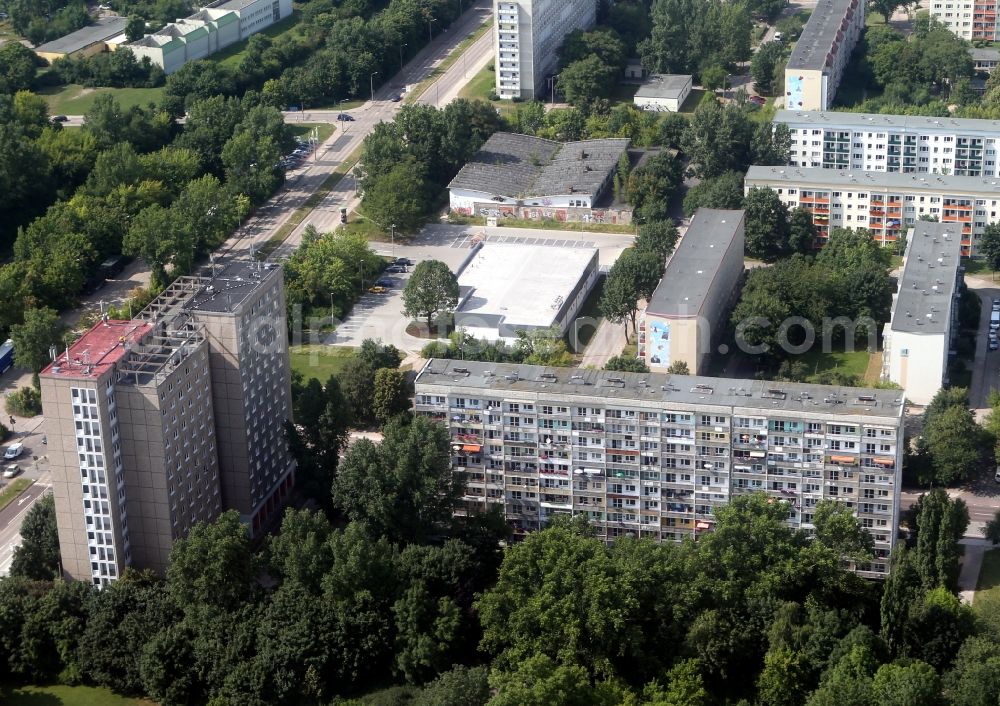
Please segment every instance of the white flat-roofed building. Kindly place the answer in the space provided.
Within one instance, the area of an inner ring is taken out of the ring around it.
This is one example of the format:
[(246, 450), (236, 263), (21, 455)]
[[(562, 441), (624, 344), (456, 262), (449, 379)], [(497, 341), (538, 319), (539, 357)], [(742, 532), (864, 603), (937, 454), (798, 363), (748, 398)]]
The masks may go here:
[(883, 329), (883, 379), (897, 383), (904, 388), (906, 399), (915, 404), (927, 405), (946, 382), (949, 356), (958, 328), (958, 304), (962, 279), (960, 229), (954, 224), (918, 222), (909, 230), (902, 272), (893, 301), (891, 319)]
[(642, 110), (658, 112), (678, 112), (691, 91), (692, 85), (692, 75), (653, 74), (645, 78), (635, 94), (633, 101), (636, 106)]
[(560, 333), (565, 333), (575, 318), (599, 276), (598, 251), (592, 248), (488, 243), (478, 247), (457, 276), (462, 295), (455, 313), (455, 327), (482, 340), (516, 340), (517, 332), (558, 327)]
[(744, 267), (744, 212), (739, 210), (702, 209), (695, 212), (689, 227), (666, 264), (664, 275), (643, 312), (639, 334), (639, 356), (653, 372), (665, 372), (672, 362), (685, 362), (690, 372), (698, 374), (704, 370), (712, 352), (712, 337), (725, 322), (725, 317), (739, 290)]
[(794, 166), (910, 173), (936, 173), (959, 176), (997, 176), (1000, 172), (998, 153), (1000, 149), (1000, 121), (983, 119), (850, 113), (845, 112), (781, 110), (776, 113), (774, 122), (787, 125), (791, 137), (790, 161)]
[(1000, 63), (1000, 50), (993, 48), (986, 48), (970, 47), (969, 52), (974, 62), (975, 72), (990, 74)]
[(745, 191), (755, 188), (772, 188), (788, 208), (804, 207), (811, 211), (822, 243), (832, 227), (867, 228), (881, 245), (892, 245), (924, 215), (953, 225), (960, 231), (963, 256), (975, 256), (977, 242), (987, 225), (1000, 221), (1000, 178), (913, 174), (810, 168), (751, 166), (745, 177)]
[(502, 99), (541, 100), (552, 92), (550, 79), (558, 69), (558, 51), (567, 35), (575, 30), (587, 30), (596, 23), (597, 0), (494, 0), (494, 51), (496, 71), (496, 93)]
[(814, 110), (824, 110), (830, 107), (854, 48), (865, 26), (865, 0), (821, 0), (814, 8), (792, 52), (785, 69), (785, 106), (791, 109)]
[(190, 16), (169, 24), (137, 41), (122, 45), (133, 52), (138, 60), (146, 56), (169, 75), (188, 62), (204, 58), (238, 41), (243, 40), (292, 14), (292, 0), (227, 0), (204, 7)]
[(716, 527), (715, 511), (741, 494), (762, 493), (788, 504), (788, 526), (811, 532), (816, 504), (825, 499), (844, 503), (873, 537), (876, 555), (872, 563), (852, 566), (864, 576), (885, 577), (898, 526), (903, 447), (903, 391), (649, 373), (641, 374), (594, 370), (432, 359), (419, 371), (415, 383), (415, 412), (445, 423), (452, 439), (452, 468), (466, 484), (460, 515), (500, 508), (518, 538), (543, 527), (556, 515), (582, 515), (591, 522), (600, 538), (610, 542), (623, 535), (666, 542), (698, 537)]

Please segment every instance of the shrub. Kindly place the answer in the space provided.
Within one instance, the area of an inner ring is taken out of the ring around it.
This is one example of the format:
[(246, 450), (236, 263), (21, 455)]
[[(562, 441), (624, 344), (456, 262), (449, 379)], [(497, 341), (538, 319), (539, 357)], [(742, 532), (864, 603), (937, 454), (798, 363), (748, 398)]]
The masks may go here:
[(10, 430), (4, 425), (0, 422), (0, 442), (5, 441), (10, 435)]
[(10, 414), (25, 417), (32, 417), (41, 414), (42, 411), (40, 393), (33, 387), (24, 387), (8, 395), (6, 402), (6, 411)]

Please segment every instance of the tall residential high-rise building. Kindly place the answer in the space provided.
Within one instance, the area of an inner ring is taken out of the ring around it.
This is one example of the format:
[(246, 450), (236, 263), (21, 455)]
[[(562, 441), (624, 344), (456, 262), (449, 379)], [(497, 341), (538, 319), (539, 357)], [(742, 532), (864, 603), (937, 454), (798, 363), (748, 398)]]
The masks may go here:
[(294, 462), (285, 439), (283, 424), (292, 417), (290, 372), (282, 270), (276, 266), (237, 262), (210, 277), (180, 277), (138, 316), (148, 320), (170, 317), (193, 320), (203, 327), (208, 344), (223, 503), (225, 509), (236, 509), (255, 535), (279, 508), (294, 484)]
[(929, 6), (930, 17), (942, 24), (960, 38), (970, 41), (992, 42), (997, 40), (997, 0), (932, 0)]
[(552, 93), (552, 83), (558, 67), (557, 52), (567, 35), (575, 30), (586, 30), (596, 23), (596, 0), (494, 0), (494, 55), (496, 59), (496, 93), (502, 99), (540, 100)]
[(173, 328), (163, 322), (105, 320), (98, 323), (41, 373), (40, 377), (63, 571), (71, 578), (103, 585), (119, 577), (127, 565), (164, 571), (173, 541), (185, 535), (195, 522), (213, 520), (222, 509), (208, 366), (208, 344), (196, 326)]
[(447, 424), (451, 438), (453, 469), (466, 483), (462, 514), (500, 507), (517, 536), (540, 528), (557, 514), (584, 515), (604, 540), (627, 535), (669, 542), (712, 531), (716, 510), (738, 495), (759, 492), (788, 503), (788, 525), (812, 532), (815, 508), (821, 500), (838, 501), (851, 510), (874, 538), (875, 559), (852, 568), (867, 576), (885, 576), (899, 518), (904, 408), (902, 391), (648, 373), (644, 374), (432, 359), (422, 368), (415, 381), (415, 411)]
[(294, 484), (295, 466), (284, 436), (284, 423), (292, 417), (282, 274), (279, 268), (237, 262), (212, 277), (180, 277), (132, 321), (106, 320), (99, 322), (41, 373), (42, 397), (64, 572), (71, 578), (104, 584), (119, 577), (126, 566), (164, 571), (173, 542), (186, 534), (195, 522), (213, 520), (223, 509), (236, 509), (254, 534), (273, 519)]

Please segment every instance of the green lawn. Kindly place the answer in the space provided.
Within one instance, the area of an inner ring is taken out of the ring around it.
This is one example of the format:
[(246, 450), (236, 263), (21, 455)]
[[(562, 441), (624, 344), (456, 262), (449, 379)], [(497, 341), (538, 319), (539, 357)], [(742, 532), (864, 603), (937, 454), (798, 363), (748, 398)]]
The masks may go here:
[(89, 111), (98, 95), (109, 93), (115, 97), (123, 109), (127, 109), (137, 105), (144, 106), (151, 102), (159, 102), (163, 94), (163, 87), (153, 88), (86, 88), (77, 84), (70, 84), (57, 88), (49, 87), (43, 88), (37, 91), (48, 103), (50, 114), (80, 115)]
[(993, 549), (985, 552), (977, 583), (973, 606), (974, 611), (988, 624), (995, 630), (1000, 628), (1000, 549)]
[(459, 92), (459, 97), (463, 98), (489, 100), (489, 95), (495, 90), (495, 72), (491, 67), (491, 65), (487, 65), (468, 82)]
[(0, 491), (0, 509), (4, 508), (16, 499), (22, 492), (33, 484), (34, 480), (22, 477), (13, 480)]
[[(248, 39), (231, 45), (219, 52), (208, 57), (207, 59), (232, 68), (237, 68), (244, 58)], [(301, 13), (294, 10), (292, 15), (261, 31), (260, 33), (273, 39), (290, 31), (294, 31), (301, 18)]]
[(6, 706), (155, 706), (150, 700), (136, 699), (119, 696), (107, 689), (82, 686), (27, 686), (18, 688), (0, 687), (0, 701)]
[(292, 370), (301, 373), (304, 379), (316, 378), (325, 383), (330, 375), (340, 373), (354, 354), (354, 348), (323, 345), (304, 345), (290, 347), (290, 362)]
[(856, 350), (852, 352), (832, 352), (826, 353), (822, 352), (821, 338), (817, 334), (817, 340), (813, 349), (806, 353), (798, 356), (791, 356), (790, 360), (804, 362), (808, 368), (808, 375), (816, 374), (827, 370), (840, 369), (847, 374), (863, 379), (868, 366), (870, 354), (865, 350)]
[[(504, 218), (497, 224), (503, 227), (537, 229), (560, 230), (583, 232), (623, 233), (634, 234), (636, 230), (636, 225), (628, 225), (576, 222), (569, 222), (550, 220), (537, 220)], [(486, 226), (486, 218), (477, 216), (465, 216), (452, 213), (447, 217), (450, 224)]]
[(317, 129), (319, 142), (322, 143), (333, 133), (335, 126), (327, 123), (288, 123), (294, 136), (299, 137), (308, 138), (315, 127)]

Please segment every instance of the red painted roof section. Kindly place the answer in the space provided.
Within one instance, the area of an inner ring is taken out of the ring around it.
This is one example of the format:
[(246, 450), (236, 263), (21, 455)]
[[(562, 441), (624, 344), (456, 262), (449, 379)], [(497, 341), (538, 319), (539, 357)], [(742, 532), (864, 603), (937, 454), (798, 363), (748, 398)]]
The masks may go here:
[(60, 376), (75, 377), (98, 378), (106, 372), (118, 361), (123, 358), (126, 352), (123, 343), (133, 344), (139, 341), (153, 328), (152, 324), (138, 321), (122, 320), (109, 320), (97, 324), (72, 345), (68, 352), (60, 351), (55, 362), (46, 367), (40, 374), (51, 377)]

